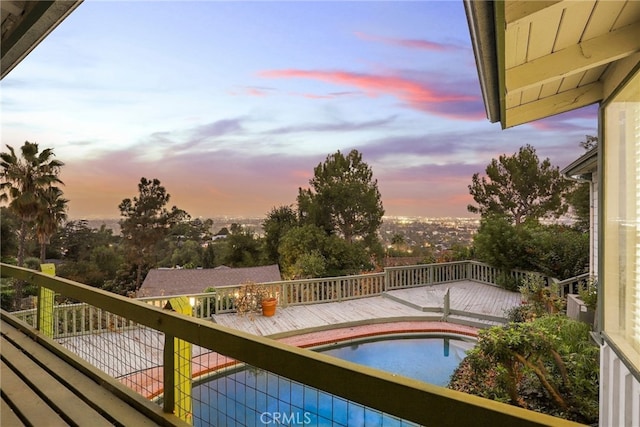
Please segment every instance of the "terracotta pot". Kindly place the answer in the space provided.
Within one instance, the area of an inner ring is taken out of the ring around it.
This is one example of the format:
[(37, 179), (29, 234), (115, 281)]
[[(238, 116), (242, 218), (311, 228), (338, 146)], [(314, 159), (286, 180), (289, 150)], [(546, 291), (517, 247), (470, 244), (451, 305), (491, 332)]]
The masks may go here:
[(277, 301), (276, 298), (266, 298), (262, 300), (262, 312), (263, 316), (265, 316), (269, 317), (274, 315), (276, 310)]

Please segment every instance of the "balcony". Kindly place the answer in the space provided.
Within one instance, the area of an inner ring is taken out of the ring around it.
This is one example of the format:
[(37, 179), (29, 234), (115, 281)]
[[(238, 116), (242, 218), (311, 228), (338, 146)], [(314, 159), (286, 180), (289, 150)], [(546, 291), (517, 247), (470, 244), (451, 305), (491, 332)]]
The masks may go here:
[[(213, 423), (200, 419), (194, 408), (193, 385), (206, 376), (242, 369), (262, 375), (269, 383), (266, 388), (297, 389), (303, 387), (318, 397), (315, 413), (304, 406), (304, 417), (287, 420), (309, 425), (324, 425), (323, 420), (330, 419), (332, 408), (344, 407), (353, 412), (376, 417), (384, 425), (458, 426), (463, 425), (520, 426), (569, 426), (578, 424), (368, 368), (212, 322), (210, 316), (237, 316), (223, 313), (234, 311), (231, 295), (238, 291), (235, 287), (220, 289), (215, 293), (144, 301), (127, 298), (64, 279), (13, 266), (2, 264), (2, 275), (31, 282), (40, 288), (38, 308), (32, 312), (2, 313), (2, 334), (10, 327), (25, 330), (35, 325), (37, 342), (50, 348), (57, 357), (69, 353), (58, 344), (60, 340), (83, 338), (98, 345), (78, 346), (74, 350), (84, 362), (91, 361), (90, 371), (98, 369), (114, 389), (126, 385), (130, 393), (120, 393), (118, 398), (130, 403), (141, 398), (163, 412), (195, 425), (224, 425), (219, 420)], [(473, 261), (387, 269), (380, 274), (267, 284), (278, 290), (281, 308), (291, 309), (316, 302), (338, 303), (362, 298), (371, 299), (395, 290), (447, 284), (451, 287), (462, 281), (492, 284), (498, 273), (490, 267)], [(260, 415), (267, 411), (291, 415), (303, 409), (295, 401), (279, 399), (277, 408), (261, 407), (259, 397), (231, 402), (223, 385), (209, 392), (209, 400), (196, 404), (225, 406), (230, 417), (223, 422), (239, 425), (263, 425)], [(459, 316), (455, 301), (443, 293), (442, 306), (434, 307), (427, 315), (440, 317)], [(181, 422), (169, 416), (162, 423), (177, 425)], [(563, 290), (573, 284), (560, 283)], [(6, 384), (3, 376), (3, 402)], [(196, 314), (190, 317), (178, 313)], [(142, 405), (140, 411), (149, 411)]]

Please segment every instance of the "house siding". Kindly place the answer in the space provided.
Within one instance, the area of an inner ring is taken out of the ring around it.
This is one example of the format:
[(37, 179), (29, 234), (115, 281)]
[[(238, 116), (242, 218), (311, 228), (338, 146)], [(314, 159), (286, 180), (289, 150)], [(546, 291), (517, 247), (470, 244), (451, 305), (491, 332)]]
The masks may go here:
[(600, 380), (600, 413), (599, 426), (604, 427), (635, 427), (640, 426), (640, 383), (628, 368), (613, 348), (605, 342), (601, 349)]

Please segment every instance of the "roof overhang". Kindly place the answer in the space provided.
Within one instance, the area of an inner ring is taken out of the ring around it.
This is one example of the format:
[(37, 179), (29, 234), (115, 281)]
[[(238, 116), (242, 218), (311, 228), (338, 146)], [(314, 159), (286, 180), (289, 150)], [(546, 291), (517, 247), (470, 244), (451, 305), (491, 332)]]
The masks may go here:
[(589, 0), (537, 0), (533, 1), (517, 0), (492, 1), (464, 0), (479, 76), (488, 117), (491, 122), (501, 122), (503, 129), (573, 110), (601, 101), (604, 97), (603, 78), (608, 68), (617, 62), (640, 51), (640, 1), (634, 0), (595, 1)]
[(82, 0), (27, 1), (26, 1), (2, 0), (0, 4), (1, 14), (1, 34), (0, 49), (1, 53), (0, 64), (0, 80), (4, 77), (23, 59), (80, 4)]
[(597, 170), (598, 156), (598, 145), (588, 151), (583, 155), (561, 170), (562, 174), (569, 178), (576, 179), (583, 179), (590, 180), (592, 175)]

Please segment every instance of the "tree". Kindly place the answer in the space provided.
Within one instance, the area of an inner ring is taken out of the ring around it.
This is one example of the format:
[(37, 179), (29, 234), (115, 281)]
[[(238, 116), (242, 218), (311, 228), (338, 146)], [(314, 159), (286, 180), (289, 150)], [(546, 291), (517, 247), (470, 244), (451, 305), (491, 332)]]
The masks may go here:
[(297, 215), (293, 207), (284, 205), (279, 207), (273, 207), (262, 224), (265, 235), (265, 246), (266, 256), (269, 261), (279, 264), (282, 267), (280, 260), (279, 248), (282, 239), (289, 230), (298, 225), (298, 220)]
[(58, 245), (58, 250), (62, 253), (63, 257), (66, 262), (72, 261), (72, 262), (89, 260), (92, 250), (97, 247), (104, 246), (108, 246), (118, 242), (119, 238), (113, 236), (113, 230), (107, 228), (103, 223), (100, 229), (91, 228), (86, 220), (80, 220), (76, 221), (68, 221), (56, 234), (51, 240), (51, 246)]
[(202, 246), (197, 242), (193, 240), (188, 240), (181, 243), (173, 252), (171, 256), (171, 262), (172, 266), (179, 266), (183, 268), (196, 268), (202, 266), (203, 250)]
[(481, 221), (480, 227), (474, 238), (473, 257), (500, 269), (505, 274), (499, 278), (503, 286), (516, 290), (518, 283), (505, 273), (513, 269), (539, 272), (561, 280), (587, 272), (589, 256), (589, 239), (588, 235), (568, 226), (554, 224), (550, 225), (544, 225), (536, 223), (528, 223), (517, 225), (511, 224), (504, 216), (485, 216)]
[(57, 268), (57, 275), (95, 287), (104, 288), (106, 283), (115, 280), (117, 271), (125, 261), (119, 244), (121, 237), (113, 235), (113, 231), (104, 224), (97, 228), (91, 228), (86, 220), (69, 221), (53, 236), (49, 247), (59, 253), (64, 262)]
[(547, 216), (558, 217), (567, 212), (567, 205), (563, 203), (563, 198), (571, 184), (561, 176), (558, 167), (552, 166), (548, 158), (540, 162), (535, 150), (532, 146), (527, 145), (520, 148), (519, 152), (511, 156), (501, 155), (497, 160), (493, 159), (486, 169), (486, 177), (482, 177), (477, 173), (472, 176), (472, 184), (468, 186), (470, 192), (478, 206), (468, 205), (468, 211), (486, 216), (492, 214), (503, 215), (517, 225), (527, 220), (535, 221)]
[(517, 227), (510, 223), (508, 219), (503, 216), (495, 215), (489, 215), (482, 218), (478, 231), (474, 238), (474, 252), (477, 259), (501, 270), (499, 281), (500, 285), (510, 290), (517, 290), (518, 283), (509, 281), (508, 271), (518, 268), (529, 271), (531, 265), (529, 261), (531, 255), (526, 248), (526, 243), (530, 240), (527, 227)]
[(0, 219), (1, 217), (0, 226), (0, 253), (2, 262), (14, 263), (18, 248), (17, 233), (18, 224), (19, 220), (15, 214), (11, 210), (4, 206), (0, 208)]
[(283, 275), (290, 279), (318, 277), (331, 277), (358, 273), (372, 268), (370, 256), (362, 241), (351, 243), (335, 235), (327, 235), (322, 228), (312, 225), (305, 225), (292, 228), (283, 236), (279, 250), (282, 267)]
[(352, 150), (346, 157), (339, 151), (327, 157), (324, 163), (318, 164), (314, 169), (314, 176), (309, 182), (312, 188), (306, 189), (300, 188), (297, 202), (300, 218), (304, 223), (312, 224), (321, 228), (329, 234), (337, 234), (346, 241), (350, 243), (357, 239), (364, 240), (368, 246), (377, 240), (377, 232), (381, 224), (384, 211), (376, 180), (374, 180), (371, 168), (362, 159), (362, 155), (356, 150)]
[(203, 263), (204, 247), (210, 243), (212, 238), (212, 232), (213, 220), (209, 219), (203, 220), (199, 218), (193, 219), (186, 212), (183, 220), (174, 224), (164, 241), (156, 245), (156, 250), (159, 261), (158, 265), (165, 267), (173, 267), (177, 265), (190, 268), (202, 267)]
[(40, 209), (35, 219), (36, 234), (40, 245), (40, 261), (44, 263), (46, 256), (46, 248), (50, 241), (52, 235), (56, 232), (58, 228), (67, 218), (67, 206), (68, 200), (63, 198), (63, 193), (58, 187), (50, 187), (43, 191)]
[(589, 135), (585, 135), (585, 140), (580, 142), (579, 145), (588, 151), (598, 146), (598, 137), (596, 136)]
[(224, 242), (225, 251), (223, 257), (223, 263), (230, 267), (250, 267), (260, 265), (262, 257), (261, 244), (252, 230), (246, 228), (239, 224), (233, 223), (230, 228), (230, 231)]
[(37, 216), (41, 209), (43, 192), (58, 184), (63, 184), (58, 175), (64, 163), (55, 159), (53, 149), (47, 148), (40, 152), (37, 144), (26, 141), (21, 148), (21, 157), (17, 156), (13, 147), (6, 144), (9, 152), (0, 153), (0, 165), (1, 169), (0, 176), (3, 180), (0, 184), (0, 201), (9, 202), (9, 208), (18, 216), (20, 223), (17, 261), (19, 266), (23, 266), (25, 255), (25, 244), (29, 225)]
[(143, 177), (138, 185), (139, 196), (125, 199), (119, 204), (119, 209), (123, 218), (120, 222), (122, 236), (127, 260), (136, 268), (135, 281), (133, 290), (137, 290), (142, 283), (143, 269), (154, 265), (155, 256), (154, 247), (167, 236), (173, 226), (184, 218), (188, 214), (174, 206), (170, 212), (165, 206), (169, 203), (170, 196), (158, 179), (149, 180)]
[[(574, 227), (581, 231), (588, 232), (590, 228), (591, 204), (591, 190), (589, 182), (576, 182), (567, 194), (566, 200), (571, 207), (573, 215), (576, 220)], [(579, 145), (588, 151), (589, 151), (597, 147), (598, 143), (598, 138), (595, 136), (585, 135), (585, 141), (580, 141)]]

